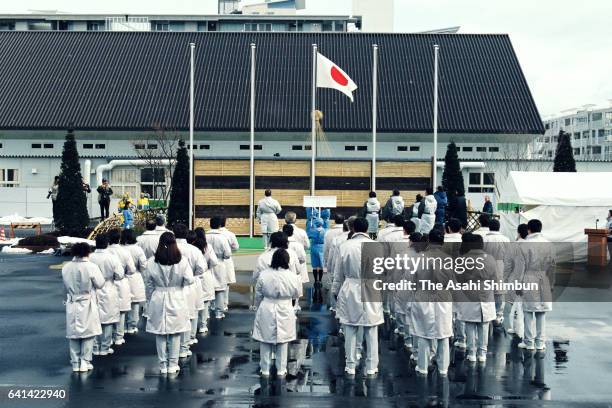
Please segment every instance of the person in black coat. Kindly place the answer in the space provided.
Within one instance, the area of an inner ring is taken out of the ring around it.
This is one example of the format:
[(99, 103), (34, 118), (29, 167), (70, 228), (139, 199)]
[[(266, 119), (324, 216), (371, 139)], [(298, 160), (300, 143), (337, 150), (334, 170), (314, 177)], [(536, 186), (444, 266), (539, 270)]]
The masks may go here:
[(455, 218), (460, 220), (463, 228), (467, 228), (467, 203), (464, 192), (461, 190), (457, 190), (456, 195), (454, 199), (454, 204), (452, 207), (451, 218)]

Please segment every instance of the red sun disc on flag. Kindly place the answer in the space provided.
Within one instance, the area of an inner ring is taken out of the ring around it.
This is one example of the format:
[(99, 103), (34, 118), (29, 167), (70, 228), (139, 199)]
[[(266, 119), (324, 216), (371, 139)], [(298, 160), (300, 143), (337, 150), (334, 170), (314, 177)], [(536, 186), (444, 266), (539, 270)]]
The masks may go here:
[(348, 85), (349, 81), (347, 77), (339, 70), (334, 66), (331, 69), (330, 73), (333, 80), (337, 83), (342, 86), (344, 86)]

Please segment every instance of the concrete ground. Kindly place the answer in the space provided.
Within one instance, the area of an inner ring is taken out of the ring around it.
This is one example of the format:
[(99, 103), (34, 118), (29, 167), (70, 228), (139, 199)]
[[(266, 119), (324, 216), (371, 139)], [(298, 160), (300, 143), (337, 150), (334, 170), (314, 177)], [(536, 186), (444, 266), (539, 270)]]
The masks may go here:
[[(35, 407), (39, 406), (70, 407), (248, 407), (307, 407), (468, 406), (609, 406), (612, 399), (612, 303), (556, 303), (553, 312), (548, 315), (548, 347), (545, 353), (523, 352), (516, 347), (517, 341), (501, 332), (492, 332), (489, 344), (488, 360), (485, 365), (472, 365), (465, 362), (462, 354), (454, 351), (448, 378), (441, 378), (434, 369), (425, 377), (416, 376), (408, 355), (387, 325), (380, 327), (380, 374), (374, 378), (364, 377), (362, 366), (353, 380), (344, 376), (343, 341), (338, 337), (336, 322), (323, 305), (311, 302), (313, 295), (326, 297), (308, 285), (299, 320), (298, 340), (290, 345), (289, 375), (286, 380), (261, 380), (258, 374), (259, 345), (249, 337), (254, 316), (250, 309), (249, 278), (254, 256), (246, 255), (236, 257), (239, 283), (232, 287), (230, 312), (224, 321), (211, 320), (211, 332), (193, 347), (193, 357), (181, 361), (182, 370), (177, 376), (161, 376), (158, 372), (154, 337), (143, 332), (127, 337), (127, 344), (115, 348), (115, 355), (94, 358), (95, 370), (86, 374), (72, 374), (69, 362), (60, 270), (64, 258), (42, 255), (0, 255), (0, 407)], [(7, 391), (24, 387), (64, 389), (69, 397), (65, 400), (41, 400), (7, 399)], [(610, 289), (589, 289), (604, 292)]]

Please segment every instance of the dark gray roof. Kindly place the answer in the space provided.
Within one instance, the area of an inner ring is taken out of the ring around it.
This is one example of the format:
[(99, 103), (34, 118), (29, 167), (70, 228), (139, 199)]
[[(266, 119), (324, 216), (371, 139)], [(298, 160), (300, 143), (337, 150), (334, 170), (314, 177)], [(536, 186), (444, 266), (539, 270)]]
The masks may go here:
[(256, 131), (308, 131), (310, 127), (311, 44), (317, 43), (321, 52), (342, 67), (358, 85), (354, 103), (337, 91), (326, 89), (317, 90), (317, 108), (324, 112), (323, 127), (328, 132), (368, 132), (371, 128), (371, 86), (372, 44), (379, 44), (379, 113), (378, 128), (380, 132), (432, 132), (433, 44), (440, 44), (440, 131), (451, 133), (492, 133), (535, 134), (544, 133), (542, 122), (509, 38), (505, 35), (489, 35), (310, 33), (219, 33), (97, 32), (0, 32), (0, 129), (65, 129), (72, 123), (75, 129), (96, 130), (188, 129), (189, 42), (196, 42), (196, 130), (215, 131), (245, 131), (249, 129), (249, 86), (250, 42), (257, 44)]

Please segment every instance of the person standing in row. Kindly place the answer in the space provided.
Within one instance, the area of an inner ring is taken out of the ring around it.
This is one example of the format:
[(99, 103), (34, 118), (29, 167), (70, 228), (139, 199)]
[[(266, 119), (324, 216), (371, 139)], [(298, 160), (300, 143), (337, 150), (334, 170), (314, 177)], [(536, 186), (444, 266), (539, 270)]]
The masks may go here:
[(207, 239), (215, 254), (219, 263), (214, 267), (213, 272), (216, 283), (215, 290), (215, 317), (222, 320), (225, 316), (224, 311), (226, 307), (227, 300), (228, 274), (226, 270), (226, 260), (231, 258), (231, 249), (227, 237), (220, 229), (222, 224), (220, 217), (212, 217), (210, 220), (210, 229), (206, 235)]
[[(225, 262), (227, 277), (228, 284), (226, 290), (226, 302), (225, 306), (224, 311), (227, 311), (229, 307), (229, 297), (230, 285), (236, 283), (235, 267), (234, 262), (232, 257), (224, 261)], [(226, 237), (230, 246), (232, 254), (239, 250), (239, 243), (236, 236), (233, 232), (226, 228), (226, 217), (221, 217), (221, 226), (219, 229)]]
[(120, 318), (119, 301), (119, 293), (115, 282), (125, 278), (125, 274), (124, 269), (117, 257), (108, 250), (109, 239), (105, 234), (96, 235), (96, 250), (89, 256), (89, 260), (100, 268), (105, 280), (104, 286), (96, 291), (96, 297), (98, 305), (102, 331), (101, 335), (97, 336), (94, 346), (93, 354), (102, 356), (115, 353), (111, 347), (113, 342), (112, 338), (114, 325), (119, 323)]
[(403, 226), (404, 222), (404, 217), (400, 214), (393, 216), (392, 222), (388, 222), (384, 229), (383, 229), (378, 233), (377, 240), (379, 242), (393, 242), (398, 240), (402, 238), (404, 234)]
[(62, 278), (65, 290), (67, 294), (65, 303), (66, 307), (66, 336), (69, 340), (70, 356), (73, 372), (85, 372), (94, 368), (91, 362), (95, 337), (102, 334), (98, 305), (96, 299), (96, 290), (104, 287), (105, 279), (97, 265), (89, 261), (90, 247), (85, 243), (75, 243), (71, 249), (73, 259), (62, 267)]
[(310, 240), (306, 231), (303, 229), (297, 226), (296, 222), (297, 218), (297, 214), (292, 211), (288, 211), (285, 215), (285, 223), (293, 226), (293, 233), (294, 239), (298, 241), (307, 251), (310, 247)]
[(381, 206), (377, 198), (376, 192), (372, 191), (369, 193), (369, 197), (364, 206), (363, 210), (364, 216), (368, 223), (368, 229), (367, 231), (371, 239), (376, 239), (379, 227)]
[(437, 207), (437, 202), (433, 194), (433, 190), (431, 187), (427, 187), (426, 191), (426, 195), (421, 202), (419, 206), (418, 213), (420, 220), (419, 227), (418, 231), (423, 234), (428, 234), (433, 228), (435, 224), (436, 213)]
[(204, 334), (208, 333), (208, 323), (210, 311), (210, 304), (215, 298), (215, 288), (217, 284), (213, 274), (214, 269), (219, 263), (215, 253), (207, 241), (205, 231), (203, 228), (199, 227), (195, 229), (196, 238), (191, 244), (201, 251), (207, 264), (207, 271), (202, 275), (200, 277), (202, 281), (202, 308), (198, 308), (199, 333)]
[(141, 235), (137, 237), (137, 242), (140, 247), (144, 252), (146, 259), (148, 259), (154, 256), (158, 243), (160, 234), (155, 230), (156, 224), (154, 220), (147, 220), (145, 224), (146, 229)]
[(448, 205), (448, 200), (447, 195), (442, 186), (437, 186), (437, 190), (434, 194), (434, 198), (436, 199), (437, 205), (435, 213), (435, 223), (440, 225), (444, 225), (446, 214), (446, 208)]
[(344, 232), (344, 227), (345, 217), (339, 213), (335, 213), (334, 218), (334, 225), (332, 226), (326, 231), (324, 239), (323, 255), (323, 259), (325, 263), (325, 269), (330, 273), (330, 268), (328, 262), (330, 251), (334, 238), (340, 235)]
[(400, 194), (399, 190), (395, 189), (392, 193), (391, 197), (387, 201), (385, 205), (382, 210), (382, 219), (386, 221), (387, 223), (391, 223), (395, 216), (403, 214), (405, 206), (404, 200)]
[[(307, 262), (306, 253), (302, 244), (295, 239), (294, 234), (294, 226), (290, 224), (285, 224), (282, 229), (282, 231), (288, 238), (288, 248), (296, 254), (299, 265), (299, 269), (300, 281), (302, 285), (309, 282), (309, 277), (307, 267)], [(295, 306), (294, 308), (296, 312), (300, 312), (301, 308), (299, 304), (299, 299), (294, 299)]]
[[(484, 238), (485, 252), (493, 256), (497, 265), (495, 281), (511, 282), (503, 279), (508, 275), (505, 272), (506, 267), (509, 263), (508, 254), (510, 239), (508, 238), (500, 232), (500, 222), (496, 219), (491, 219), (489, 222), (489, 232)], [(495, 324), (500, 325), (503, 323), (506, 291), (502, 290), (495, 290), (494, 294), (496, 310), (496, 315)]]
[(259, 221), (263, 238), (264, 248), (268, 248), (269, 244), (270, 235), (278, 231), (279, 229), (279, 225), (277, 215), (281, 212), (282, 208), (279, 202), (273, 198), (271, 190), (267, 189), (264, 194), (266, 196), (258, 202), (256, 213), (256, 217)]
[(126, 333), (131, 334), (138, 333), (138, 324), (140, 319), (141, 311), (143, 304), (146, 300), (146, 296), (143, 275), (146, 269), (147, 259), (143, 250), (137, 244), (135, 231), (131, 229), (126, 229), (121, 232), (121, 244), (130, 254), (134, 263), (135, 271), (133, 274), (127, 276), (130, 286), (132, 296), (131, 303), (131, 309), (127, 315), (127, 326)]
[(278, 377), (284, 377), (287, 373), (288, 343), (296, 339), (296, 317), (292, 304), (292, 300), (300, 296), (301, 290), (301, 281), (299, 276), (289, 270), (290, 254), (284, 249), (280, 248), (273, 252), (271, 265), (260, 273), (255, 286), (255, 302), (257, 309), (252, 335), (253, 339), (260, 342), (260, 365), (261, 375), (265, 377), (270, 375), (271, 362), (273, 352), (275, 355), (275, 364)]
[(318, 217), (313, 222), (313, 228), (309, 230), (309, 237), (311, 241), (311, 247), (310, 251), (311, 261), (311, 265), (316, 286), (321, 285), (323, 274), (324, 261), (323, 257), (324, 249), (324, 242), (326, 230), (323, 227), (323, 220)]
[(159, 244), (155, 256), (148, 261), (146, 273), (146, 286), (149, 299), (148, 303), (146, 331), (156, 335), (156, 345), (161, 374), (176, 373), (181, 369), (178, 364), (181, 334), (191, 329), (188, 313), (188, 305), (182, 287), (193, 284), (194, 278), (188, 263), (182, 256), (173, 234), (165, 231), (160, 237)]
[(111, 198), (113, 194), (113, 191), (109, 184), (107, 179), (103, 179), (101, 185), (97, 187), (98, 197), (98, 201), (100, 208), (101, 219), (105, 219), (109, 217), (109, 211)]
[(114, 229), (108, 232), (109, 244), (109, 252), (116, 256), (123, 268), (127, 279), (123, 279), (115, 282), (118, 288), (119, 298), (120, 319), (114, 328), (113, 337), (115, 345), (121, 345), (125, 343), (124, 337), (126, 316), (132, 309), (132, 294), (129, 280), (129, 276), (137, 272), (131, 253), (127, 249), (120, 245), (121, 233), (118, 229)]

